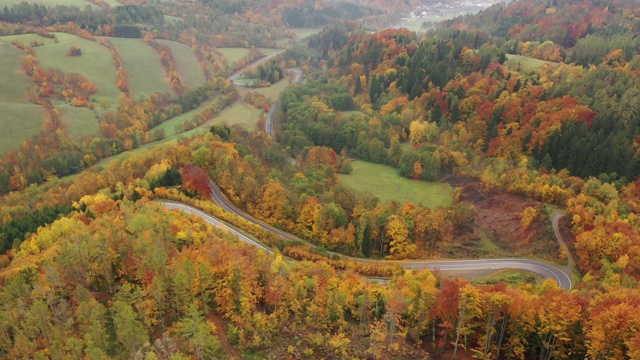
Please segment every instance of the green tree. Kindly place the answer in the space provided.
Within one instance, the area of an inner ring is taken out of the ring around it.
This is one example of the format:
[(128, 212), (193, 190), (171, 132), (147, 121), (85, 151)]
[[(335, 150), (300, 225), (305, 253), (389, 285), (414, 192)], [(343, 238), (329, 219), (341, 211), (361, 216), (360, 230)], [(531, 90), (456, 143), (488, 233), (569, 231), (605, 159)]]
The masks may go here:
[(177, 332), (187, 340), (190, 346), (195, 352), (197, 359), (211, 359), (215, 353), (220, 349), (220, 344), (217, 338), (214, 334), (216, 331), (215, 325), (211, 322), (205, 321), (204, 317), (196, 305), (192, 303), (188, 307), (182, 321), (178, 323)]
[(121, 300), (117, 300), (113, 304), (110, 309), (112, 313), (115, 330), (116, 340), (119, 347), (119, 351), (123, 358), (133, 358), (138, 349), (144, 345), (149, 339), (148, 335), (142, 323), (131, 305)]

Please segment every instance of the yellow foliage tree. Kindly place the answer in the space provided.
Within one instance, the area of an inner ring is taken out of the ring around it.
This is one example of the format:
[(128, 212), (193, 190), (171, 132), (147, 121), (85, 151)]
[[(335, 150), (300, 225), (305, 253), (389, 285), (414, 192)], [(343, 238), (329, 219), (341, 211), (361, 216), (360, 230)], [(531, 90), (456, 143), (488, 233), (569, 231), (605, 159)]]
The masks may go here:
[(523, 229), (527, 229), (535, 219), (538, 215), (538, 210), (534, 207), (530, 206), (526, 208), (525, 208), (521, 214), (520, 213), (521, 221), (521, 225)]
[(408, 236), (409, 232), (406, 224), (403, 218), (397, 215), (392, 215), (389, 219), (385, 227), (386, 232), (386, 236), (388, 240), (389, 251), (390, 255), (387, 257), (390, 259), (403, 259), (414, 258), (416, 255), (416, 245), (411, 242)]

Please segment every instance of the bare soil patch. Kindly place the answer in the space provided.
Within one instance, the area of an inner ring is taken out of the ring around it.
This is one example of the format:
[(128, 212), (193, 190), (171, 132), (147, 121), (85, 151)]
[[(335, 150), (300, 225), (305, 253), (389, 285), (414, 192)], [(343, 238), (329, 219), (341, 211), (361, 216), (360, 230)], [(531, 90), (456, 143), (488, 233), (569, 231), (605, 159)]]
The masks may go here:
[(221, 316), (214, 312), (215, 311), (210, 311), (207, 315), (207, 320), (211, 321), (215, 324), (217, 332), (216, 334), (220, 343), (221, 347), (225, 354), (227, 359), (238, 360), (240, 359), (235, 350), (232, 346), (227, 336), (225, 323)]
[[(454, 350), (452, 346), (450, 346), (444, 351), (439, 347), (434, 345), (430, 339), (425, 339), (422, 344), (422, 349), (430, 354), (424, 360), (445, 360), (453, 359), (453, 354)], [(474, 359), (472, 351), (466, 351), (459, 347), (456, 355), (456, 359), (461, 360), (470, 360)]]
[[(461, 178), (448, 179), (452, 186), (461, 188), (460, 201), (472, 204), (476, 207), (476, 226), (472, 233), (463, 234), (457, 238), (447, 255), (457, 258), (509, 256), (518, 257), (535, 257), (554, 261), (558, 261), (558, 247), (551, 224), (551, 217), (546, 211), (543, 203), (516, 194), (485, 192), (480, 182)], [(539, 215), (527, 228), (523, 228), (521, 221), (521, 213), (528, 207), (533, 207), (537, 209)]]

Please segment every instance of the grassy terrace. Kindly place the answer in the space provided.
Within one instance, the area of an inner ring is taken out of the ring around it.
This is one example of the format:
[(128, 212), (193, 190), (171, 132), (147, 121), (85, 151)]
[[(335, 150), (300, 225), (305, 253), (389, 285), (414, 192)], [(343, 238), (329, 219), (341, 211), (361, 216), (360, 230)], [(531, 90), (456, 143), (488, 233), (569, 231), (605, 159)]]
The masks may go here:
[(67, 103), (58, 100), (54, 100), (53, 103), (56, 108), (61, 112), (64, 128), (69, 136), (74, 139), (78, 139), (90, 135), (96, 135), (99, 131), (99, 126), (98, 117), (95, 112), (85, 107), (74, 107)]
[[(180, 126), (186, 121), (204, 109), (210, 103), (205, 103), (198, 108), (168, 120), (158, 127), (166, 130), (167, 138), (144, 145), (137, 149), (127, 151), (105, 159), (97, 163), (96, 166), (101, 167), (105, 167), (114, 161), (121, 161), (133, 155), (140, 150), (147, 150), (164, 143), (206, 132), (211, 125), (215, 123), (225, 123), (229, 125), (239, 124), (249, 130), (254, 129), (260, 116), (266, 117), (266, 113), (264, 113), (252, 105), (246, 103), (240, 99), (230, 106), (221, 111), (215, 118), (211, 119), (204, 124), (192, 130), (185, 132), (175, 132), (176, 125)], [(263, 94), (274, 101), (278, 98), (283, 91), (289, 86), (288, 80), (284, 79), (268, 88), (256, 89), (252, 90)], [(248, 90), (243, 88), (238, 88), (241, 96)]]
[[(220, 52), (225, 58), (228, 64), (232, 64), (238, 61), (243, 59), (249, 55), (249, 49), (240, 47), (228, 47), (226, 48), (217, 48)], [(276, 52), (281, 51), (281, 49), (263, 48), (258, 48), (259, 51), (266, 56), (268, 56)]]
[[(97, 6), (86, 0), (29, 0), (28, 3), (33, 3), (46, 6), (53, 7), (60, 5), (69, 6), (75, 6), (81, 8), (88, 6), (95, 8), (99, 8)], [(6, 6), (10, 7), (25, 1), (26, 0), (0, 0), (0, 6)], [(117, 3), (117, 1), (113, 0), (105, 1), (113, 6)]]
[(21, 59), (25, 54), (10, 43), (14, 40), (21, 41), (31, 41), (31, 36), (9, 36), (0, 38), (0, 83), (0, 128), (0, 155), (17, 147), (25, 140), (39, 133), (42, 127), (45, 113), (39, 105), (29, 103), (26, 95), (29, 89), (34, 86), (32, 79), (21, 72)]
[(175, 58), (177, 67), (179, 74), (178, 74), (182, 84), (190, 89), (194, 89), (205, 84), (206, 81), (204, 73), (194, 53), (188, 45), (173, 41), (165, 40), (155, 40), (159, 43), (168, 46), (171, 50), (173, 57)]
[[(84, 39), (74, 35), (63, 33), (55, 33), (58, 43), (49, 43), (35, 48), (40, 64), (45, 68), (49, 67), (56, 68), (68, 73), (75, 72), (81, 74), (94, 83), (98, 91), (92, 97), (98, 100), (106, 99), (114, 104), (120, 92), (116, 85), (117, 70), (112, 60), (111, 52), (105, 46), (101, 45), (94, 41)], [(82, 55), (74, 57), (67, 56), (66, 53), (70, 46), (76, 46), (82, 50)]]
[(132, 98), (137, 100), (141, 97), (147, 98), (151, 93), (172, 93), (167, 78), (165, 71), (161, 64), (159, 54), (150, 46), (141, 39), (119, 38), (106, 38), (114, 44), (122, 59), (129, 83), (130, 94)]
[(225, 58), (229, 65), (230, 64), (234, 63), (242, 59), (247, 56), (248, 56), (249, 52), (249, 49), (245, 48), (241, 48), (236, 47), (232, 48), (220, 48), (218, 49)]
[(430, 182), (408, 179), (400, 176), (397, 169), (384, 165), (361, 161), (353, 161), (353, 174), (345, 175), (340, 175), (340, 179), (345, 186), (359, 191), (368, 192), (379, 197), (382, 202), (388, 202), (395, 201), (403, 204), (406, 200), (416, 204), (422, 204), (427, 207), (432, 208), (445, 207), (450, 205), (452, 201), (452, 189), (450, 185), (446, 183)]

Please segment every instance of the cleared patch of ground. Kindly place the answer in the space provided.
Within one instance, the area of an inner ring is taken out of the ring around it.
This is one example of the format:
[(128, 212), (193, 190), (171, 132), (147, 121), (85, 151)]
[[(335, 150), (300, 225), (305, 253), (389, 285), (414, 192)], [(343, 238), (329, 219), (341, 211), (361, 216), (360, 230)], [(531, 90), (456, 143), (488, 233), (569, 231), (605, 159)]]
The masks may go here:
[[(446, 247), (440, 255), (447, 257), (460, 258), (521, 257), (538, 258), (555, 262), (559, 261), (559, 248), (552, 229), (550, 213), (542, 203), (518, 195), (498, 193), (486, 193), (479, 182), (473, 180), (459, 179), (449, 179), (453, 186), (462, 188), (460, 200), (474, 205), (476, 209), (475, 216), (476, 220), (474, 232), (456, 236), (454, 242)], [(527, 228), (523, 228), (520, 215), (528, 206), (538, 209), (538, 216)]]
[(235, 350), (232, 346), (226, 334), (226, 328), (225, 323), (222, 317), (214, 311), (210, 311), (207, 315), (207, 320), (213, 322), (216, 327), (216, 334), (218, 339), (220, 343), (221, 349), (224, 353), (226, 359), (235, 360), (240, 360)]
[(316, 34), (323, 30), (321, 29), (323, 28), (291, 28), (290, 30), (295, 34), (297, 39), (302, 39), (308, 36)]
[(541, 60), (535, 58), (518, 55), (511, 54), (507, 54), (507, 60), (504, 65), (515, 69), (520, 68), (524, 70), (529, 71), (533, 70), (547, 64), (554, 64), (553, 62)]

